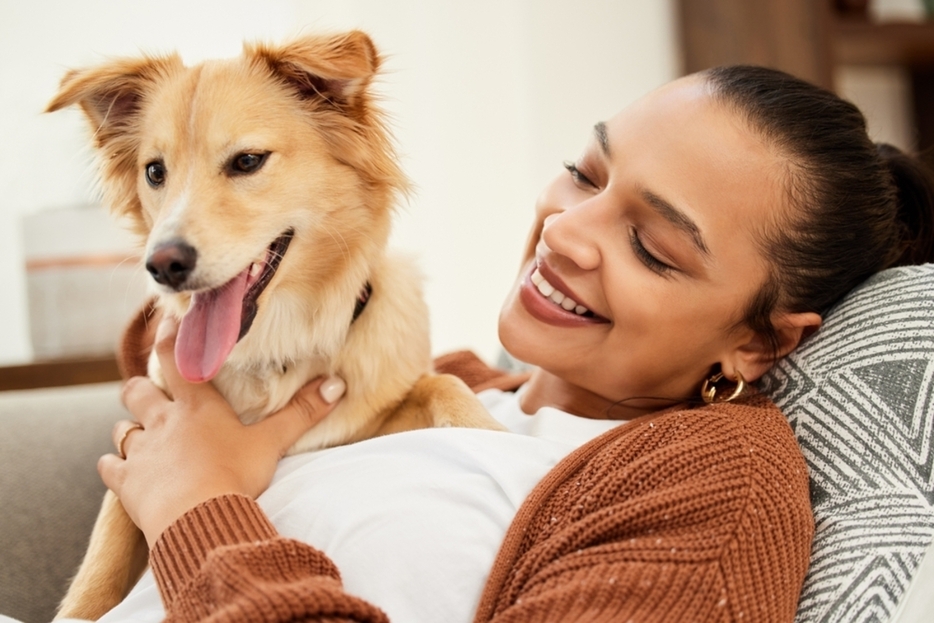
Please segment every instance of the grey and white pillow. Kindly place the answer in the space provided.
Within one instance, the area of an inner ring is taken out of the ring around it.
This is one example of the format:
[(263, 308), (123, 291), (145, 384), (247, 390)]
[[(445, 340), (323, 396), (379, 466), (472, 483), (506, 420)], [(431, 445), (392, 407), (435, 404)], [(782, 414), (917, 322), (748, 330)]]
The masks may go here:
[(802, 593), (796, 622), (826, 622), (889, 621), (934, 537), (934, 265), (891, 269), (877, 274), (852, 292), (826, 316), (823, 328), (760, 380), (760, 388), (770, 395), (787, 416), (808, 463), (816, 529), (811, 565)]

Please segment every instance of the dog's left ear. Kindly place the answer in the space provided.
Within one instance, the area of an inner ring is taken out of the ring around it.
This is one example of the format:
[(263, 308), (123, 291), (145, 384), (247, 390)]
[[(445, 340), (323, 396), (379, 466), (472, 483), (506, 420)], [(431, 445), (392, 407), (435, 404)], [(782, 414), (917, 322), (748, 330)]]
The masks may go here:
[(143, 100), (156, 82), (167, 75), (182, 68), (181, 60), (176, 54), (171, 56), (116, 59), (95, 67), (69, 71), (62, 80), (59, 91), (46, 108), (46, 112), (52, 112), (74, 104), (80, 104), (91, 126), (98, 147), (105, 147), (112, 139), (121, 137), (132, 131)]
[(322, 98), (327, 102), (341, 106), (354, 106), (359, 102), (368, 85), (380, 66), (381, 58), (370, 38), (362, 31), (351, 31), (343, 34), (327, 36), (309, 36), (281, 46), (253, 45), (244, 47), (246, 55), (266, 64), (273, 73), (281, 77), (305, 98)]
[(91, 128), (94, 144), (101, 152), (101, 175), (107, 203), (115, 214), (128, 216), (132, 227), (141, 235), (148, 229), (137, 192), (137, 155), (139, 147), (139, 119), (145, 100), (160, 81), (184, 68), (178, 55), (115, 59), (94, 67), (68, 72), (62, 80), (59, 91), (47, 107), (46, 112), (51, 112), (73, 105), (80, 105)]

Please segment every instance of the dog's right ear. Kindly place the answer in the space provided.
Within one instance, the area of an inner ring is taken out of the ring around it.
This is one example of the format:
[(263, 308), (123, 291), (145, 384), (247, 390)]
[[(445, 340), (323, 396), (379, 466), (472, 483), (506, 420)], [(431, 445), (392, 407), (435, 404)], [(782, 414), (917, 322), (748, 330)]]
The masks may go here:
[(321, 98), (334, 105), (353, 108), (363, 102), (367, 87), (378, 70), (382, 60), (368, 35), (360, 31), (351, 31), (346, 33), (334, 35), (315, 35), (302, 38), (280, 46), (258, 45), (245, 46), (246, 55), (263, 63), (274, 73), (294, 88), (304, 98)]
[(74, 104), (80, 105), (92, 127), (97, 147), (104, 147), (110, 140), (131, 128), (145, 94), (160, 77), (183, 66), (178, 55), (157, 58), (147, 57), (136, 59), (119, 59), (93, 68), (70, 71), (64, 76), (58, 93), (46, 108), (46, 112), (52, 112)]

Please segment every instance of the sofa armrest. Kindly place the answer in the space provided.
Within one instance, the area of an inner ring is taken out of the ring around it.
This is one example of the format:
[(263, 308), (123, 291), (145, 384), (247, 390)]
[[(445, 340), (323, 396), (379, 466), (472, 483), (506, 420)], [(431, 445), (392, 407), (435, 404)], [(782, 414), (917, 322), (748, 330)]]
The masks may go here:
[(48, 389), (0, 392), (0, 561), (0, 613), (28, 622), (50, 620), (82, 557), (105, 489), (96, 471), (96, 462), (101, 455), (112, 451), (111, 430), (114, 422), (129, 416), (119, 401), (120, 383), (107, 383)]

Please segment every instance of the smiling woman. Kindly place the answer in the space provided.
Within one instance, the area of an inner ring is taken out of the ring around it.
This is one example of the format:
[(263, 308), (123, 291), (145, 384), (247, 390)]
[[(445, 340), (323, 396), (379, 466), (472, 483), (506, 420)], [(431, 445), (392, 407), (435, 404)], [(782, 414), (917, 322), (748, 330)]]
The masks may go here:
[[(736, 329), (745, 305), (766, 282), (769, 265), (757, 237), (764, 224), (788, 219), (783, 180), (786, 160), (712, 96), (708, 80), (698, 75), (661, 88), (607, 122), (596, 124), (594, 135), (581, 157), (538, 198), (537, 217), (540, 224), (526, 257), (527, 267), (502, 311), (499, 334), (507, 350), (560, 380), (568, 393), (587, 392), (587, 404), (598, 411), (578, 415), (607, 417), (627, 419), (658, 408), (657, 397), (678, 400), (696, 394), (701, 381), (716, 368), (732, 379), (756, 380), (774, 359), (759, 335), (752, 328)], [(775, 318), (786, 350), (821, 323), (817, 312), (785, 313)], [(522, 404), (529, 412), (555, 398), (540, 398), (540, 375), (534, 375)], [(554, 299), (567, 297), (593, 313), (582, 318), (567, 310)], [(545, 281), (536, 285), (531, 279), (537, 273)], [(561, 404), (576, 404), (571, 394)], [(569, 322), (581, 330), (566, 331)], [(554, 380), (544, 384), (552, 394)]]
[(792, 621), (808, 564), (813, 530), (806, 465), (783, 413), (749, 385), (820, 326), (826, 310), (856, 284), (887, 266), (934, 261), (934, 183), (915, 159), (869, 141), (861, 113), (835, 96), (777, 71), (733, 66), (677, 80), (596, 126), (585, 150), (540, 194), (522, 268), (500, 314), (500, 338), (512, 355), (535, 366), (528, 378), (504, 377), (462, 354), (444, 360), (445, 368), (467, 377), (492, 415), (512, 433), (447, 428), (392, 435), (285, 459), (273, 476), (279, 452), (332, 409), (334, 385), (304, 387), (284, 410), (255, 426), (244, 428), (210, 386), (190, 384), (177, 373), (172, 324), (162, 325), (157, 351), (172, 400), (144, 379), (129, 384), (124, 400), (145, 429), (125, 420), (113, 432), (126, 457), (104, 456), (99, 470), (153, 545), (152, 572), (109, 617), (115, 621), (147, 611), (181, 620), (251, 620), (261, 611), (271, 620), (385, 621), (388, 614), (399, 621)]

